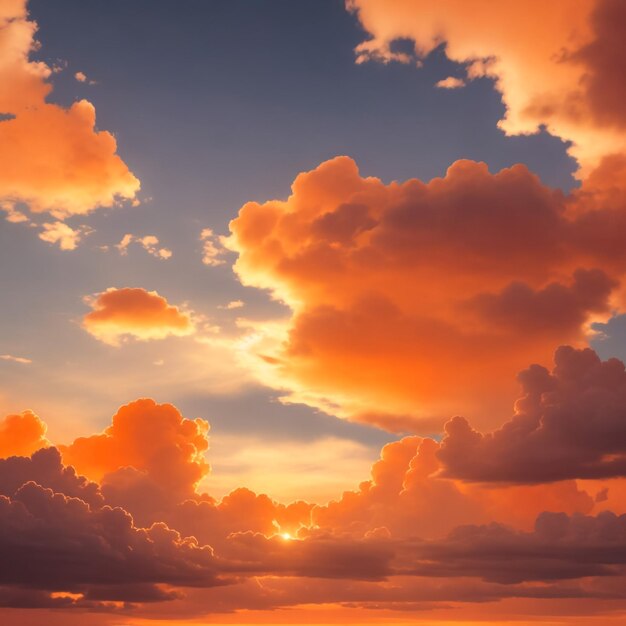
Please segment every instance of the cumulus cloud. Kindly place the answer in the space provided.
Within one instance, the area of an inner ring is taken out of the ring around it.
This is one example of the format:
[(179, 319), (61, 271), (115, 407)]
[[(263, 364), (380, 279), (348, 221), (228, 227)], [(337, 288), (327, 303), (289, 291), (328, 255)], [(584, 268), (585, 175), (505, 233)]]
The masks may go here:
[(363, 178), (349, 157), (338, 157), (296, 177), (288, 200), (245, 204), (232, 224), (227, 246), (239, 254), (234, 268), (243, 284), (269, 290), (293, 309), (292, 319), (272, 347), (266, 341), (257, 353), (256, 369), (264, 382), (286, 391), (290, 400), (309, 403), (333, 414), (374, 423), (390, 429), (436, 432), (450, 414), (466, 411), (483, 426), (508, 407), (515, 393), (514, 375), (529, 362), (549, 363), (554, 349), (562, 343), (585, 345), (589, 324), (621, 308), (616, 289), (626, 266), (618, 223), (624, 219), (626, 204), (616, 206), (613, 195), (597, 193), (597, 179), (606, 179), (614, 166), (604, 164), (583, 188), (570, 197), (545, 186), (521, 164), (491, 175), (484, 163), (456, 161), (444, 176), (425, 183), (415, 179), (386, 185), (374, 177)]
[(26, 204), (33, 213), (51, 212), (59, 219), (76, 214), (85, 214), (101, 206), (109, 207), (134, 198), (139, 188), (139, 182), (118, 155), (115, 138), (108, 132), (95, 130), (95, 109), (90, 102), (81, 99), (67, 108), (45, 101), (53, 88), (50, 81), (53, 69), (43, 62), (30, 60), (30, 54), (37, 48), (35, 23), (27, 18), (26, 0), (3, 3), (3, 11), (0, 15), (0, 56), (3, 60), (0, 70), (0, 81), (5, 87), (0, 95), (0, 113), (7, 115), (0, 123), (0, 168), (3, 173), (0, 183), (0, 200), (6, 205)]
[(99, 485), (93, 482), (88, 481), (85, 477), (77, 475), (73, 467), (67, 467), (62, 464), (61, 456), (57, 448), (53, 447), (39, 449), (30, 456), (26, 456), (29, 451), (23, 450), (6, 459), (0, 459), (0, 494), (12, 499), (22, 486), (31, 481), (56, 493), (60, 493), (73, 498), (78, 498), (93, 507), (98, 507), (104, 504), (104, 499), (101, 495)]
[[(622, 104), (626, 86), (620, 72), (626, 62), (623, 46), (626, 7), (620, 0), (582, 0), (573, 4), (568, 0), (511, 2), (495, 11), (489, 1), (445, 0), (441, 2), (426, 0), (347, 0), (347, 7), (355, 13), (370, 37), (356, 48), (357, 60), (407, 61), (424, 58), (437, 47), (445, 43), (445, 53), (451, 60), (465, 65), (468, 81), (485, 76), (493, 79), (506, 107), (506, 113), (499, 126), (508, 134), (523, 134), (535, 132), (544, 124), (551, 133), (573, 142), (570, 152), (580, 161), (584, 175), (598, 165), (601, 157), (614, 153), (623, 153), (626, 147), (626, 118)], [(394, 41), (406, 38), (414, 42), (415, 54), (404, 58), (394, 50)]]
[[(147, 529), (135, 528), (131, 515), (119, 508), (102, 507), (93, 509), (83, 501), (44, 488), (31, 481), (21, 486), (11, 499), (0, 495), (0, 548), (4, 557), (0, 573), (0, 584), (83, 594), (91, 587), (99, 588), (114, 599), (128, 585), (156, 585), (161, 584), (203, 586), (217, 584), (214, 553), (209, 546), (201, 547), (191, 538), (185, 539), (162, 523), (156, 523)], [(126, 600), (133, 600), (132, 587), (126, 589)], [(146, 601), (145, 590), (137, 599)]]
[(138, 244), (147, 252), (151, 255), (162, 260), (167, 260), (172, 257), (172, 252), (170, 249), (163, 247), (159, 247), (160, 240), (155, 235), (137, 236), (130, 234), (125, 234), (121, 241), (115, 246), (122, 256), (128, 254), (128, 248), (133, 242)]
[(203, 455), (208, 447), (208, 423), (200, 419), (193, 420), (185, 419), (174, 406), (167, 404), (158, 404), (152, 399), (141, 399), (121, 407), (113, 417), (111, 425), (102, 434), (76, 439), (72, 444), (60, 447), (64, 463), (75, 467), (78, 472), (94, 480), (100, 481), (107, 475), (129, 466), (144, 474), (152, 483), (171, 495), (182, 499), (193, 494), (195, 486), (209, 472), (209, 466)]
[(190, 313), (168, 303), (169, 302), (155, 291), (147, 291), (141, 288), (110, 288), (95, 296), (86, 298), (86, 302), (94, 309), (83, 317), (83, 328), (98, 340), (111, 345), (118, 345), (127, 338), (145, 341), (150, 340), (163, 339), (169, 336), (186, 336), (195, 332), (195, 324)]
[(46, 425), (38, 416), (31, 411), (25, 411), (19, 414), (7, 415), (0, 423), (0, 458), (15, 455), (27, 455), (49, 444), (45, 436), (46, 432)]
[(613, 359), (603, 362), (591, 349), (575, 350), (569, 347), (561, 347), (556, 352), (554, 369), (551, 373), (544, 367), (533, 365), (519, 375), (524, 394), (517, 403), (514, 417), (493, 433), (482, 434), (471, 428), (467, 420), (457, 417), (446, 424), (446, 434), (438, 454), (448, 475), (476, 481), (543, 482), (575, 478), (599, 478), (626, 477), (626, 375), (623, 362)]

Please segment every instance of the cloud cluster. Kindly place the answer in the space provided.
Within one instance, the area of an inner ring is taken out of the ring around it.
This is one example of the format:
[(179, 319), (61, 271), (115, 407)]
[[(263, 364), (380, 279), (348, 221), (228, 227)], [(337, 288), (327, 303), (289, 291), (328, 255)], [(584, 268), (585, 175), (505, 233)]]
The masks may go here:
[[(10, 566), (0, 566), (0, 605), (17, 607), (86, 608), (132, 612), (134, 606), (162, 602), (177, 604), (196, 587), (203, 590), (195, 609), (200, 614), (242, 608), (273, 608), (309, 603), (352, 603), (356, 606), (416, 610), (418, 601), (433, 609), (448, 602), (473, 603), (520, 597), (541, 599), (594, 598), (624, 598), (619, 589), (626, 574), (626, 516), (605, 511), (593, 516), (594, 500), (572, 480), (530, 485), (481, 484), (446, 474), (445, 442), (410, 436), (384, 447), (368, 481), (327, 505), (297, 501), (287, 505), (241, 487), (219, 501), (196, 491), (198, 481), (207, 474), (208, 423), (184, 418), (174, 407), (143, 399), (121, 407), (104, 433), (78, 439), (69, 445), (42, 449), (29, 456), (14, 456), (0, 461), (0, 548)], [(533, 368), (524, 373), (527, 394), (516, 404), (519, 415), (543, 401), (544, 409), (553, 405), (543, 383), (552, 379), (553, 400), (570, 394), (575, 406), (586, 393), (614, 393), (593, 420), (596, 429), (610, 428), (615, 416), (609, 409), (626, 400), (617, 393), (625, 372), (613, 361), (602, 363), (590, 351), (561, 350), (553, 374)], [(526, 442), (529, 462), (534, 464), (533, 452), (546, 449), (543, 441)], [(485, 448), (481, 454), (498, 460), (497, 451)], [(611, 455), (611, 444), (604, 440), (604, 451)], [(219, 599), (210, 591), (220, 586)]]
[(103, 292), (85, 300), (94, 309), (83, 317), (83, 328), (98, 340), (111, 345), (118, 345), (126, 338), (132, 338), (143, 341), (161, 339), (171, 336), (187, 336), (195, 332), (195, 325), (191, 314), (173, 305), (155, 291), (150, 291), (140, 288), (110, 288)]
[(509, 405), (514, 393), (514, 374), (529, 362), (549, 363), (554, 349), (562, 343), (585, 345), (589, 324), (621, 307), (617, 287), (626, 267), (618, 224), (625, 219), (623, 197), (617, 192), (610, 197), (597, 191), (622, 163), (609, 159), (573, 197), (547, 187), (521, 164), (492, 175), (483, 163), (457, 161), (444, 176), (425, 183), (415, 179), (386, 185), (377, 178), (360, 176), (355, 163), (349, 157), (338, 157), (296, 177), (288, 200), (245, 204), (232, 224), (227, 245), (239, 254), (234, 268), (243, 284), (268, 289), (294, 311), (284, 335), (258, 353), (258, 371), (264, 382), (286, 390), (291, 400), (310, 403), (332, 413), (398, 430), (437, 431), (448, 416), (463, 410), (483, 426)]
[(122, 256), (128, 254), (128, 247), (133, 243), (137, 243), (147, 252), (151, 255), (162, 260), (169, 260), (172, 256), (172, 252), (170, 249), (163, 247), (159, 247), (160, 240), (155, 235), (138, 236), (128, 233), (127, 232), (117, 246), (115, 246)]

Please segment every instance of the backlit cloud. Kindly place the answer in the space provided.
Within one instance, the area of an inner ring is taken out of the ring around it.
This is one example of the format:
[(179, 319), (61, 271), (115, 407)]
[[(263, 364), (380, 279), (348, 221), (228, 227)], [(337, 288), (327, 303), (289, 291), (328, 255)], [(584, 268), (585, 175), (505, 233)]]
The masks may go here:
[(154, 291), (149, 291), (139, 288), (111, 288), (85, 301), (94, 309), (83, 317), (83, 328), (98, 340), (117, 346), (127, 337), (145, 341), (165, 338), (169, 336), (186, 336), (195, 332), (195, 325), (190, 313), (168, 303), (166, 299)]

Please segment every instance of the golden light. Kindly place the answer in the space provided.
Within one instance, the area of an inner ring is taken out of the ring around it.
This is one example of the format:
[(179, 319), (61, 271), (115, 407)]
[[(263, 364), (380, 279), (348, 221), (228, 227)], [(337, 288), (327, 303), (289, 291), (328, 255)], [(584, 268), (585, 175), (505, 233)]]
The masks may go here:
[(284, 532), (280, 534), (281, 538), (286, 541), (290, 541), (293, 540), (293, 536), (289, 533), (288, 532)]

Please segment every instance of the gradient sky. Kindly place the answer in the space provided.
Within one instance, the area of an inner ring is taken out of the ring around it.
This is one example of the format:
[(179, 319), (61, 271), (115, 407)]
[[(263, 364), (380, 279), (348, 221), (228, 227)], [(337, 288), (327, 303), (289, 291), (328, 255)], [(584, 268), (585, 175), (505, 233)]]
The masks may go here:
[(626, 543), (626, 375), (618, 359), (626, 360), (626, 247), (626, 152), (624, 6), (617, 0), (583, 0), (571, 11), (567, 1), (512, 0), (496, 9), (485, 0), (91, 0), (0, 0), (0, 218), (0, 418), (0, 517), (0, 551), (33, 566), (0, 569), (0, 608), (12, 624), (52, 624), (315, 623), (499, 623), (616, 624), (625, 619)]

